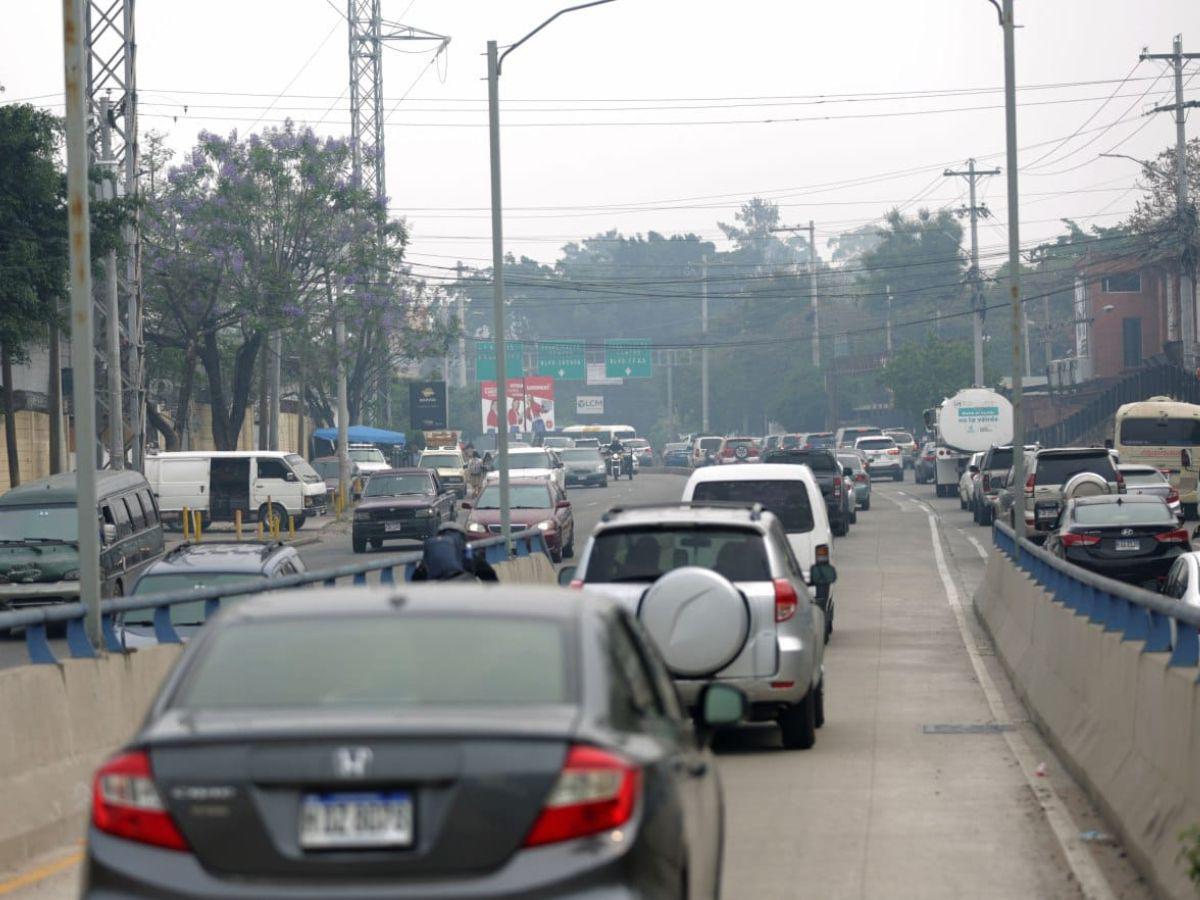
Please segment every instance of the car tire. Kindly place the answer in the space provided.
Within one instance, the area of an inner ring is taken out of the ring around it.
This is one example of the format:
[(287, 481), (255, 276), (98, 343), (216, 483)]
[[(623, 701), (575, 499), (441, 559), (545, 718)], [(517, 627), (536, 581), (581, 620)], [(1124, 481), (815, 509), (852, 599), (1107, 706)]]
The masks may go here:
[(849, 520), (850, 524), (857, 524), (857, 507), (852, 507), (849, 514)]
[(574, 532), (572, 532), (571, 540), (563, 549), (562, 556), (567, 559), (574, 558), (575, 554), (574, 541)]
[(864, 511), (869, 511), (870, 507), (870, 497), (868, 496), (866, 500), (863, 501), (861, 508)]
[(838, 537), (845, 536), (848, 532), (848, 522), (844, 519), (837, 519), (831, 525), (831, 531), (834, 537)]
[(360, 554), (366, 552), (366, 540), (356, 537), (352, 537), (352, 549), (355, 554)]
[(815, 705), (815, 728), (822, 728), (825, 722), (824, 703), (824, 674), (822, 674), (822, 678), (816, 690)]
[(960, 509), (965, 511), (968, 507), (966, 500), (959, 494)]
[(376, 551), (382, 549), (384, 543), (382, 539), (372, 539), (370, 542), (370, 547), (372, 551)]
[(786, 749), (807, 750), (814, 746), (816, 738), (816, 705), (815, 690), (811, 688), (799, 703), (785, 709), (780, 715), (778, 719), (783, 745)]
[(608, 484), (607, 477), (603, 480), (602, 480), (599, 486), (602, 488), (607, 488)]

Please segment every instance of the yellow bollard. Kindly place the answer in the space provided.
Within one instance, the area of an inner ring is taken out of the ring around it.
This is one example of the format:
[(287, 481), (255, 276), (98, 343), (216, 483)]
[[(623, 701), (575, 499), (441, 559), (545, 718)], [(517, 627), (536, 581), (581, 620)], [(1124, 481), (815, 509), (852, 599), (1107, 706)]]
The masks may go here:
[(202, 511), (196, 510), (192, 512), (194, 517), (193, 526), (193, 535), (196, 542), (202, 542)]
[(263, 522), (261, 518), (257, 522), (256, 537), (259, 541), (263, 539)]
[(294, 516), (289, 514), (288, 519), (289, 539), (294, 541), (295, 535), (295, 529)]
[(181, 514), (183, 534), (183, 541), (188, 543), (190, 530), (190, 511), (186, 506), (181, 509)]
[(234, 516), (235, 532), (235, 539), (239, 542), (242, 538), (242, 511), (240, 510), (235, 510)]

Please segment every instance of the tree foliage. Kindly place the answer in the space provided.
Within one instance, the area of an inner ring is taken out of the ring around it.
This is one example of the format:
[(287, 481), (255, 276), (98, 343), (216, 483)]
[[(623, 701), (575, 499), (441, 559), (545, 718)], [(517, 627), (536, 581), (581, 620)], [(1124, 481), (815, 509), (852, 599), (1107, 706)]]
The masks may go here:
[(892, 393), (895, 407), (916, 419), (926, 410), (972, 382), (973, 350), (970, 343), (962, 340), (941, 340), (931, 335), (924, 342), (906, 344), (896, 352), (881, 374), (881, 379)]

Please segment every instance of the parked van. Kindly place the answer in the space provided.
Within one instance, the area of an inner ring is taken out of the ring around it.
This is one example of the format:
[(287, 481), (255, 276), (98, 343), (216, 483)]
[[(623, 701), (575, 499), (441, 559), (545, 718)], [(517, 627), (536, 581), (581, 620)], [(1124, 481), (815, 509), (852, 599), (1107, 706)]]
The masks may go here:
[(200, 510), (206, 521), (233, 521), (236, 511), (241, 511), (244, 521), (265, 521), (272, 512), (283, 523), (292, 515), (297, 529), (310, 517), (325, 514), (328, 508), (325, 480), (300, 455), (281, 451), (183, 451), (148, 454), (145, 462), (146, 476), (167, 522), (178, 521), (182, 510)]
[[(21, 485), (0, 496), (0, 607), (76, 601), (79, 595), (78, 496), (76, 472), (56, 475)], [(141, 572), (164, 554), (164, 538), (158, 510), (148, 481), (136, 472), (113, 470), (97, 471), (97, 495), (96, 526), (100, 531), (101, 596), (119, 596), (125, 594)]]

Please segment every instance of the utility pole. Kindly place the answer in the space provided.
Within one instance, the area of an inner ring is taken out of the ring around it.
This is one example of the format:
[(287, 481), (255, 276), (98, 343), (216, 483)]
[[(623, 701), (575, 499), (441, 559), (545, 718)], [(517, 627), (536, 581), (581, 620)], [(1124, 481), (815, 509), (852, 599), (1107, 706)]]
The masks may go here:
[(456, 267), (458, 287), (456, 299), (458, 326), (459, 327), (457, 368), (456, 375), (456, 383), (459, 388), (465, 388), (467, 384), (466, 333), (466, 297), (462, 287), (462, 281), (464, 273), (464, 264), (458, 260)]
[(674, 397), (673, 374), (674, 364), (673, 360), (668, 363), (666, 377), (667, 401), (667, 424), (668, 440), (673, 440), (675, 436), (674, 419)]
[(983, 326), (985, 313), (981, 288), (978, 248), (977, 219), (980, 215), (986, 218), (991, 214), (985, 205), (979, 205), (976, 201), (976, 185), (979, 178), (1001, 173), (999, 168), (984, 170), (976, 170), (976, 159), (970, 158), (965, 172), (948, 169), (943, 172), (944, 177), (966, 177), (969, 187), (969, 205), (965, 211), (969, 213), (970, 221), (971, 255), (971, 267), (968, 276), (971, 286), (971, 299), (974, 312), (973, 321), (974, 363), (974, 386), (984, 386)]
[(887, 357), (890, 362), (893, 352), (892, 312), (892, 301), (893, 299), (889, 283), (885, 288), (886, 298), (886, 347)]
[(339, 508), (345, 511), (351, 472), (348, 443), (348, 392), (345, 353), (345, 339), (344, 324), (338, 302), (334, 299), (329, 274), (326, 272), (326, 292), (334, 322), (337, 414), (337, 453), (339, 464), (339, 479), (338, 484)]
[(269, 424), (268, 441), (270, 450), (280, 450), (281, 377), (282, 331), (277, 328), (272, 331), (269, 341)]
[(709, 404), (709, 349), (707, 345), (708, 327), (708, 261), (707, 254), (703, 254), (701, 262), (702, 269), (701, 288), (701, 327), (702, 335), (701, 358), (701, 416), (702, 420), (701, 429), (703, 433), (708, 433), (710, 429)]
[[(120, 315), (116, 252), (113, 248), (104, 258), (103, 304), (105, 312), (105, 367), (107, 375), (108, 437), (109, 468), (121, 470), (124, 466), (124, 419), (122, 413), (122, 380), (120, 334)], [(97, 162), (106, 175), (96, 189), (99, 200), (110, 201), (116, 198), (115, 161), (112, 157), (110, 110), (109, 97), (100, 98), (100, 127), (101, 157)]]
[(1200, 59), (1200, 53), (1184, 53), (1182, 47), (1182, 34), (1174, 36), (1172, 52), (1155, 54), (1143, 52), (1139, 60), (1162, 60), (1170, 62), (1174, 70), (1175, 104), (1154, 107), (1153, 112), (1174, 111), (1176, 126), (1176, 216), (1180, 234), (1180, 272), (1179, 276), (1183, 367), (1189, 372), (1194, 372), (1197, 365), (1196, 354), (1195, 273), (1196, 261), (1192, 246), (1194, 238), (1195, 218), (1189, 202), (1187, 183), (1187, 157), (1185, 108), (1200, 106), (1200, 101), (1185, 102), (1183, 96), (1183, 68), (1187, 60)]
[(820, 369), (820, 343), (819, 310), (817, 290), (817, 264), (815, 244), (815, 229), (814, 222), (810, 219), (808, 224), (810, 260), (809, 272), (811, 304), (812, 308), (812, 362), (814, 369)]
[(85, 628), (92, 647), (101, 648), (99, 536), (96, 519), (97, 500), (95, 444), (96, 435), (92, 291), (88, 181), (89, 167), (86, 78), (88, 49), (84, 39), (85, 0), (63, 0), (65, 107), (69, 240), (71, 331), (71, 354), (73, 370), (73, 401), (77, 454), (77, 525), (80, 599), (85, 607)]

